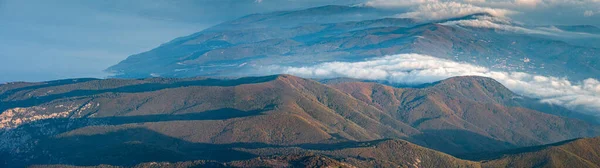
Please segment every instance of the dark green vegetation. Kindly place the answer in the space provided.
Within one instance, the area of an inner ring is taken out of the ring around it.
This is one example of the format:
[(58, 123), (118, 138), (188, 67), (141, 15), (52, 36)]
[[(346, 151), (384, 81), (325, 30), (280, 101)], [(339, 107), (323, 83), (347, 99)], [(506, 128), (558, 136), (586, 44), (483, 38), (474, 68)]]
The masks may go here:
[[(561, 114), (568, 116), (574, 112), (544, 104), (516, 95), (492, 79), (479, 77), (457, 77), (415, 88), (396, 88), (380, 84), (353, 80), (329, 80), (323, 83), (287, 75), (230, 79), (190, 78), (182, 79), (154, 78), (134, 80), (114, 79), (83, 79), (33, 83), (15, 83), (0, 85), (1, 108), (0, 121), (0, 150), (2, 167), (18, 167), (35, 164), (91, 166), (102, 165), (151, 167), (156, 165), (190, 167), (257, 166), (280, 167), (284, 166), (399, 167), (480, 167), (481, 163), (462, 159), (482, 159), (472, 157), (474, 152), (495, 159), (505, 151), (530, 146), (547, 144), (576, 138), (600, 135), (600, 126), (585, 121), (554, 115)], [(517, 164), (517, 159), (511, 159), (510, 155), (497, 160), (483, 162), (483, 166)], [(549, 148), (537, 148), (528, 150), (550, 153), (548, 158), (536, 158), (542, 161), (564, 156)], [(594, 156), (582, 150), (576, 156)], [(579, 146), (572, 146), (573, 150), (579, 151)], [(597, 141), (589, 141), (592, 146)]]

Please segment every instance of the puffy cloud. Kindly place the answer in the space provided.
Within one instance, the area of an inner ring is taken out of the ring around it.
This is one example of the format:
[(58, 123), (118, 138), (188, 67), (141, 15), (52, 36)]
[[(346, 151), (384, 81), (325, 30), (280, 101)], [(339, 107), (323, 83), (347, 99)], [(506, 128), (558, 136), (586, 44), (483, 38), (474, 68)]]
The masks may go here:
[(413, 11), (397, 15), (397, 17), (404, 18), (414, 18), (424, 20), (438, 20), (465, 16), (473, 14), (482, 13), (486, 13), (498, 17), (506, 17), (507, 15), (517, 13), (511, 10), (492, 8), (484, 7), (480, 7), (469, 4), (460, 3), (454, 2), (440, 2), (438, 3), (432, 3), (421, 5)]
[(395, 83), (410, 84), (420, 84), (433, 82), (456, 76), (474, 75), (488, 77), (495, 79), (510, 89), (517, 93), (530, 97), (538, 98), (543, 102), (564, 106), (568, 108), (590, 113), (600, 117), (600, 82), (595, 79), (589, 79), (579, 82), (573, 83), (567, 79), (549, 76), (536, 75), (522, 72), (511, 72), (495, 71), (484, 67), (472, 65), (467, 63), (461, 63), (419, 54), (399, 54), (372, 59), (359, 62), (333, 62), (323, 63), (312, 66), (299, 67), (283, 66), (272, 66), (268, 68), (271, 73), (283, 73), (296, 75), (304, 77), (317, 78), (346, 77), (373, 80), (384, 80)]

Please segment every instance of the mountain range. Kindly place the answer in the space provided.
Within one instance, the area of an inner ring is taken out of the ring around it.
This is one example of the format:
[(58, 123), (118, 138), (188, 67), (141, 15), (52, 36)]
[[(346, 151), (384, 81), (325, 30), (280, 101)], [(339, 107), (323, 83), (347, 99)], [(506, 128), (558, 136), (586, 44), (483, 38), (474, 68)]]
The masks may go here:
[[(505, 151), (494, 154), (488, 154), (487, 157), (495, 157), (492, 159), (473, 161), (461, 160), (448, 155), (420, 147), (405, 141), (397, 140), (385, 140), (373, 142), (365, 142), (352, 146), (348, 145), (344, 149), (314, 150), (310, 150), (310, 154), (291, 154), (283, 156), (260, 157), (241, 161), (223, 162), (201, 160), (171, 163), (167, 162), (155, 162), (143, 163), (133, 166), (137, 168), (152, 167), (341, 167), (345, 168), (358, 167), (482, 167), (486, 168), (503, 167), (583, 167), (596, 168), (600, 163), (599, 156), (596, 151), (598, 150), (599, 138), (589, 138), (571, 140), (548, 145), (538, 146), (509, 151)], [(35, 167), (45, 168), (48, 167), (75, 167), (67, 165), (40, 165)], [(101, 165), (92, 167), (105, 168), (112, 168), (120, 166)], [(324, 153), (331, 156), (326, 156), (320, 153)], [(301, 149), (294, 149), (298, 151), (304, 151)]]
[(311, 167), (600, 167), (600, 121), (598, 117), (600, 86), (600, 28), (588, 25), (529, 25), (492, 12), (477, 12), (444, 18), (426, 19), (399, 15), (392, 9), (376, 8), (365, 5), (343, 6), (332, 5), (305, 9), (253, 14), (219, 24), (187, 36), (176, 38), (151, 50), (130, 56), (107, 70), (114, 75), (106, 79), (85, 78), (38, 82), (9, 82), (0, 86), (0, 167)]
[(540, 26), (536, 25), (526, 25), (486, 13), (479, 13), (453, 18), (437, 20), (424, 20), (393, 17), (390, 11), (366, 6), (325, 6), (293, 11), (286, 11), (251, 15), (223, 23), (185, 37), (180, 37), (149, 51), (133, 55), (106, 70), (116, 77), (136, 78), (153, 77), (235, 76), (279, 74), (286, 72), (273, 71), (268, 68), (272, 65), (285, 66), (308, 66), (320, 63), (337, 61), (354, 62), (388, 55), (414, 53), (487, 67), (495, 70), (516, 71), (559, 77), (567, 76), (574, 81), (589, 78), (599, 78), (599, 49), (600, 29), (594, 26), (584, 25), (567, 26), (561, 25)]
[(476, 167), (486, 163), (521, 164), (525, 161), (508, 158), (484, 162), (472, 159), (474, 154), (483, 153), (490, 156), (494, 153), (559, 142), (581, 137), (600, 136), (600, 128), (598, 124), (555, 114), (568, 114), (568, 110), (541, 103), (531, 107), (522, 105), (530, 99), (515, 94), (491, 78), (468, 76), (451, 78), (438, 82), (416, 87), (399, 88), (376, 83), (347, 79), (333, 79), (320, 82), (288, 75), (226, 79), (222, 78), (202, 78), (92, 79), (78, 79), (33, 83), (22, 82), (0, 85), (1, 108), (0, 121), (0, 148), (5, 166), (14, 167), (29, 165), (66, 165), (89, 166), (105, 165), (124, 166), (150, 166), (154, 164), (175, 164), (184, 167), (195, 165), (232, 166), (325, 165), (334, 165), (350, 167), (379, 166), (387, 167), (404, 166), (445, 167), (449, 165)]

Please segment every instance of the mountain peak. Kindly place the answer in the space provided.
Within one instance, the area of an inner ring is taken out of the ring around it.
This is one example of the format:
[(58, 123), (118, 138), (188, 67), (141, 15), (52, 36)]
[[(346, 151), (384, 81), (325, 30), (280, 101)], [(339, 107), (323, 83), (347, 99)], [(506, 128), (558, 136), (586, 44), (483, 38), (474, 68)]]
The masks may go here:
[(506, 102), (513, 99), (517, 95), (511, 91), (503, 85), (497, 81), (491, 78), (486, 77), (474, 76), (460, 76), (458, 77), (452, 77), (433, 84), (434, 85), (429, 88), (448, 95), (451, 96), (462, 97), (480, 101), (491, 102)]
[(496, 85), (503, 85), (500, 83), (493, 78), (478, 76), (454, 76), (456, 77), (451, 77), (440, 81), (440, 84), (451, 84), (470, 83), (488, 83)]

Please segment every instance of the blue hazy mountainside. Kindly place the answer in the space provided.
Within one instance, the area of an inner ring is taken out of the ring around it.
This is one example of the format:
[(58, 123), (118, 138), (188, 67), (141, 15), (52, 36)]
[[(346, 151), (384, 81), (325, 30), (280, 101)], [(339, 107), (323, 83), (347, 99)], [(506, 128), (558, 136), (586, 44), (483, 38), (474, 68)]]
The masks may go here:
[[(599, 28), (588, 25), (564, 26), (545, 26), (525, 25), (496, 17), (487, 13), (478, 13), (456, 18), (428, 21), (409, 18), (392, 18), (389, 11), (363, 6), (324, 6), (300, 10), (248, 15), (238, 19), (226, 22), (188, 36), (177, 38), (152, 50), (134, 55), (107, 69), (116, 77), (135, 78), (157, 76), (168, 77), (213, 76), (232, 76), (259, 75), (276, 72), (265, 70), (267, 66), (276, 64), (280, 66), (309, 66), (324, 62), (341, 61), (353, 62), (388, 55), (408, 53), (415, 53), (477, 65), (497, 70), (516, 71), (568, 78), (574, 80), (600, 77), (600, 71), (598, 43), (593, 42), (600, 40)], [(486, 25), (472, 25), (475, 23), (486, 23)]]
[[(106, 70), (119, 78), (219, 76), (232, 77), (289, 74), (307, 78), (325, 78), (346, 77), (412, 85), (434, 82), (455, 76), (475, 75), (493, 78), (520, 95), (536, 98), (543, 102), (562, 106), (572, 110), (600, 117), (600, 59), (600, 28), (590, 25), (539, 25), (522, 23), (494, 10), (476, 10), (464, 13), (451, 13), (444, 17), (438, 14), (429, 15), (428, 11), (409, 12), (398, 16), (398, 11), (362, 5), (348, 6), (330, 5), (306, 9), (253, 14), (219, 24), (188, 36), (180, 37), (149, 51), (133, 55)], [(451, 7), (457, 4), (447, 3)]]

